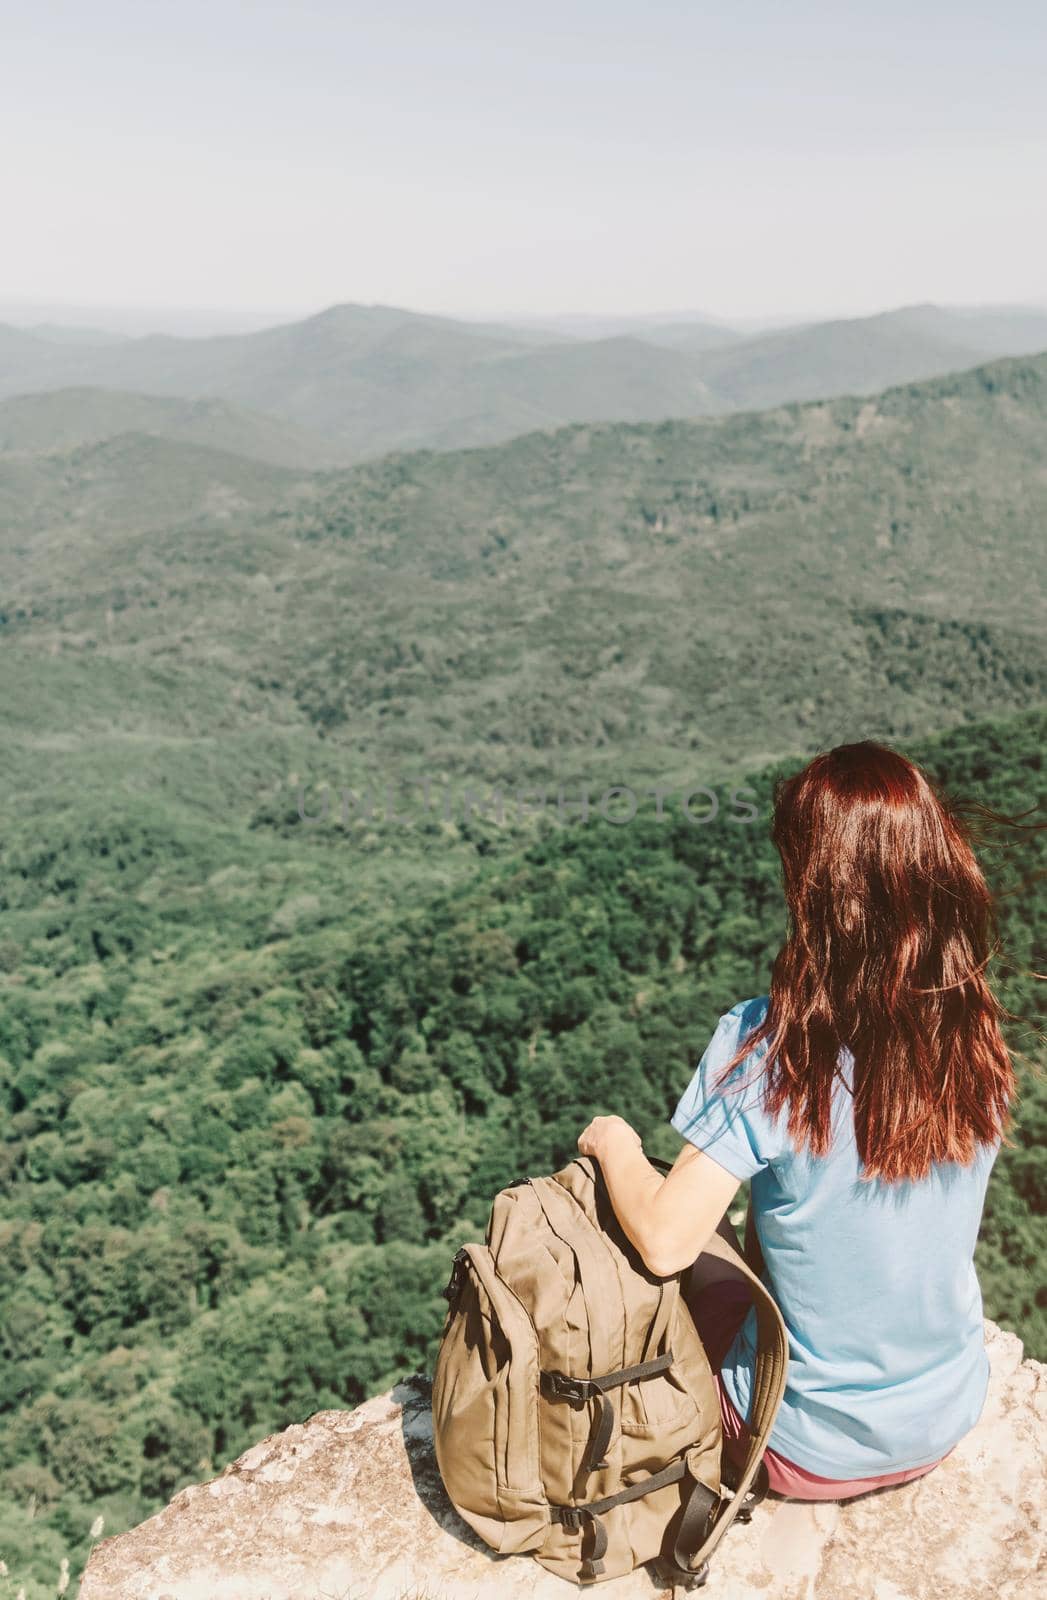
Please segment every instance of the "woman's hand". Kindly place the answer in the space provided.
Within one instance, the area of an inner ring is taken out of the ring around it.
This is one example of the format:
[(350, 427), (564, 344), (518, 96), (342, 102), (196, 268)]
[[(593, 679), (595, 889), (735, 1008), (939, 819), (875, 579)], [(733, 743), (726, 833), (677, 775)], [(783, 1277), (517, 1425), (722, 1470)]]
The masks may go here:
[(579, 1153), (593, 1158), (603, 1164), (608, 1154), (618, 1148), (642, 1148), (642, 1141), (638, 1133), (621, 1116), (596, 1116), (582, 1132), (577, 1141)]
[(621, 1227), (652, 1273), (663, 1278), (683, 1271), (701, 1255), (740, 1187), (740, 1180), (693, 1144), (685, 1144), (671, 1170), (664, 1176), (646, 1159), (638, 1133), (619, 1116), (600, 1116), (593, 1119), (577, 1140), (580, 1153), (596, 1159), (613, 1209)]

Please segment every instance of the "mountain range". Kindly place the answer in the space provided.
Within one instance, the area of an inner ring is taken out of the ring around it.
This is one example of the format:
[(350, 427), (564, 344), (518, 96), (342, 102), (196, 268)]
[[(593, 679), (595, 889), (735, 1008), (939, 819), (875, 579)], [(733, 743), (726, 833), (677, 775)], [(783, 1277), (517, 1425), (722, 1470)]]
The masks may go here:
[[(761, 409), (811, 399), (874, 393), (886, 387), (961, 370), (998, 356), (1030, 354), (1047, 349), (1047, 311), (995, 308), (962, 312), (921, 305), (859, 319), (819, 322), (748, 336), (705, 322), (691, 320), (601, 319), (524, 326), (467, 322), (380, 306), (339, 305), (304, 320), (248, 333), (199, 338), (160, 336), (121, 338), (84, 330), (0, 328), (0, 449), (33, 453), (102, 437), (105, 429), (191, 437), (280, 465), (343, 465), (403, 449), (449, 450), (500, 442), (523, 433), (580, 421), (640, 422)], [(159, 398), (223, 404), (211, 413), (160, 408)], [(62, 396), (43, 410), (31, 397), (57, 390)]]
[(94, 792), (161, 781), (195, 810), (254, 805), (294, 774), (345, 782), (365, 773), (449, 773), (490, 783), (680, 781), (776, 759), (809, 743), (866, 736), (908, 739), (979, 716), (1022, 710), (1047, 700), (1044, 527), (1047, 522), (1047, 356), (1011, 359), (882, 393), (748, 413), (657, 423), (579, 423), (475, 449), (397, 453), (337, 471), (273, 465), (184, 438), (126, 432), (47, 454), (0, 454), (0, 641), (5, 677), (8, 798)]

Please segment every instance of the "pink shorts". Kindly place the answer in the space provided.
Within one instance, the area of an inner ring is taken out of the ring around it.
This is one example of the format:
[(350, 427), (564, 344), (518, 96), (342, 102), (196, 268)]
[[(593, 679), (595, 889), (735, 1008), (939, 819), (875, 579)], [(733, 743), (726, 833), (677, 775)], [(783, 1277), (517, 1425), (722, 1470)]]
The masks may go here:
[[(725, 1454), (737, 1464), (743, 1464), (750, 1435), (746, 1422), (738, 1413), (725, 1390), (720, 1375), (723, 1360), (752, 1303), (748, 1287), (735, 1280), (721, 1280), (701, 1290), (697, 1307), (692, 1306), (692, 1313), (711, 1364), (720, 1401)], [(770, 1489), (778, 1494), (801, 1500), (835, 1500), (849, 1498), (873, 1490), (910, 1481), (931, 1471), (938, 1462), (880, 1476), (851, 1480), (842, 1480), (816, 1475), (795, 1464), (768, 1447), (764, 1454)]]

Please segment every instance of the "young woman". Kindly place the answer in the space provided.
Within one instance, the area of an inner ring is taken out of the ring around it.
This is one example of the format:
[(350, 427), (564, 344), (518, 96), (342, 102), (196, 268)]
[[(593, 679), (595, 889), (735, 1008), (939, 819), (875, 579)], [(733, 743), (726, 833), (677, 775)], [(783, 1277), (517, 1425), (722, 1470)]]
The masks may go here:
[(888, 747), (865, 741), (822, 753), (776, 789), (772, 835), (781, 859), (790, 933), (773, 966), (769, 995), (741, 1002), (724, 1014), (670, 1121), (688, 1143), (664, 1178), (646, 1161), (638, 1134), (620, 1117), (597, 1117), (579, 1137), (578, 1149), (599, 1161), (617, 1217), (652, 1271), (664, 1276), (690, 1267), (685, 1291), (718, 1379), (726, 1454), (743, 1460), (755, 1350), (755, 1316), (741, 1275), (715, 1261), (695, 1261), (716, 1229), (740, 1248), (726, 1214), (743, 1180), (750, 1180), (750, 1217), (789, 1337), (789, 1379), (766, 1459), (771, 1490), (801, 1499), (839, 1499), (926, 1474), (970, 1431), (983, 1409), (989, 1375), (974, 1254), (989, 1173), (1010, 1123), (1016, 1082), (985, 970), (996, 926), (991, 897), (958, 814), (915, 765)]

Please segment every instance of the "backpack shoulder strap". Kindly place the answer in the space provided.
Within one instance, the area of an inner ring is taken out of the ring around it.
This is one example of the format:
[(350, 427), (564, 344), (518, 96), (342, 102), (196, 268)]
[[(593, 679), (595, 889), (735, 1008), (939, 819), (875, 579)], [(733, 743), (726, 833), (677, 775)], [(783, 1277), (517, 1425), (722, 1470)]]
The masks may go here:
[[(744, 1465), (731, 1498), (721, 1500), (715, 1523), (708, 1535), (708, 1496), (696, 1495), (694, 1516), (684, 1515), (676, 1542), (674, 1558), (678, 1566), (691, 1571), (710, 1556), (739, 1511), (745, 1511), (744, 1502), (756, 1478), (785, 1389), (788, 1366), (788, 1345), (784, 1323), (778, 1306), (760, 1278), (763, 1263), (754, 1225), (747, 1228), (746, 1252), (753, 1264), (744, 1258), (718, 1233), (713, 1234), (702, 1253), (715, 1256), (745, 1275), (750, 1287), (757, 1316), (757, 1348), (749, 1422), (750, 1440)], [(764, 1493), (766, 1489), (766, 1472), (762, 1473)]]

